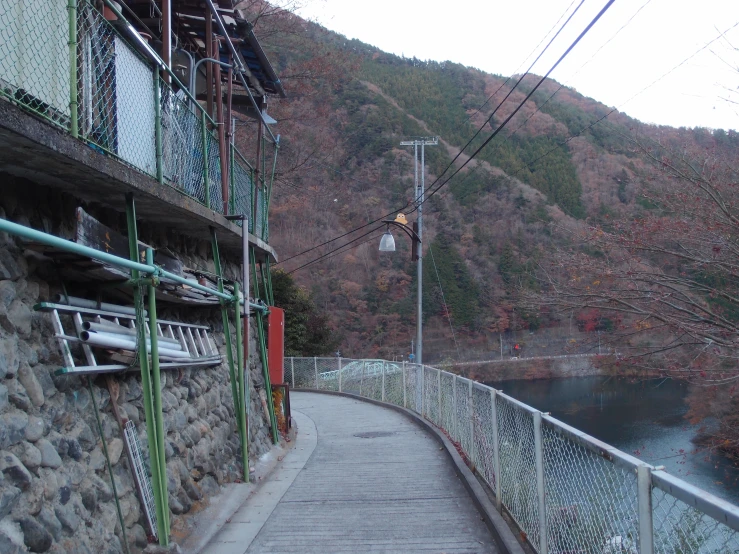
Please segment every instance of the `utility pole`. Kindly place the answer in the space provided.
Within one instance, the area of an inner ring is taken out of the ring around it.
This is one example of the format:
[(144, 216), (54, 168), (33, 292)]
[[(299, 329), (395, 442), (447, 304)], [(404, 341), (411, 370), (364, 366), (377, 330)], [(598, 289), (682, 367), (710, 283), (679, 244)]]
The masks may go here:
[[(414, 146), (414, 175), (415, 203), (417, 210), (416, 234), (422, 240), (422, 217), (423, 205), (425, 198), (425, 154), (424, 149), (426, 145), (432, 146), (438, 144), (438, 137), (419, 137), (409, 141), (404, 141), (399, 144), (402, 146)], [(419, 364), (423, 364), (422, 353), (422, 277), (422, 244), (419, 240), (417, 247), (417, 327), (415, 363)], [(419, 145), (421, 162), (420, 183), (419, 183), (418, 160), (418, 155)]]

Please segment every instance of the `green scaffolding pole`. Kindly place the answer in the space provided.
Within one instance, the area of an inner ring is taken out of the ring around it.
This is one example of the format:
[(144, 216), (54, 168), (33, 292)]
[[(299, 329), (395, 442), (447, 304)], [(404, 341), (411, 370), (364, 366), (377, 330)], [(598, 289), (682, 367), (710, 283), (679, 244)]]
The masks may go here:
[[(272, 395), (272, 390), (269, 369), (266, 343), (264, 330), (263, 313), (257, 311), (256, 318), (258, 335), (260, 346), (260, 354), (263, 370), (263, 375), (265, 383), (265, 390), (268, 400), (268, 409), (273, 443), (277, 444), (279, 440), (277, 422)], [(250, 257), (252, 264), (252, 269), (254, 285), (255, 298), (259, 298), (259, 286), (257, 278), (257, 273), (254, 252)]]
[[(248, 451), (245, 421), (245, 403), (240, 391), (243, 380), (243, 371), (241, 373), (242, 377), (239, 379), (234, 363), (227, 304), (221, 300), (222, 319), (223, 323), (232, 394), (234, 405), (234, 413), (240, 438), (243, 460), (243, 468), (245, 483), (249, 478)], [(215, 229), (211, 227), (212, 246), (215, 270), (217, 276), (219, 292), (223, 293), (223, 277), (216, 233)], [(237, 332), (240, 336), (239, 304), (237, 299), (235, 303), (237, 318)], [(237, 335), (237, 341), (241, 338)]]
[[(159, 544), (167, 547), (169, 540), (166, 519), (169, 515), (168, 498), (167, 494), (162, 495), (163, 485), (166, 486), (166, 471), (161, 471), (164, 467), (164, 460), (160, 460), (153, 403), (151, 376), (149, 370), (148, 355), (146, 345), (145, 323), (143, 313), (143, 302), (142, 293), (139, 287), (134, 287), (134, 304), (137, 308), (137, 339), (139, 351), (138, 355), (141, 372), (144, 405), (152, 482), (152, 490), (154, 498)], [(137, 228), (133, 195), (129, 193), (126, 197), (126, 210), (129, 246), (129, 254), (132, 262), (140, 262), (137, 235)], [(131, 269), (132, 279), (137, 280), (141, 277), (138, 269)]]
[[(154, 408), (154, 421), (156, 428), (156, 435), (161, 478), (160, 484), (163, 497), (168, 499), (168, 493), (166, 471), (166, 464), (162, 409), (162, 392), (160, 366), (158, 347), (158, 333), (156, 303), (156, 288), (152, 278), (147, 286), (148, 307), (149, 311), (149, 335), (151, 358), (150, 368), (152, 375), (152, 392)], [(146, 248), (146, 261), (147, 265), (153, 265), (153, 248)], [(169, 510), (165, 510), (164, 514), (166, 534), (168, 538), (170, 526)]]

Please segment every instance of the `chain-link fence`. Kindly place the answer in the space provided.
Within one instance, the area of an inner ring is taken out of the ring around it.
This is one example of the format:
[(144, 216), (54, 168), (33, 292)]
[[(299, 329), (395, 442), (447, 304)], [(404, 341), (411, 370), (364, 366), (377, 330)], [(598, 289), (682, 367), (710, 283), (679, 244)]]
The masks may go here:
[[(224, 213), (221, 154), (214, 124), (199, 105), (171, 80), (160, 77), (158, 69), (141, 46), (146, 41), (123, 19), (108, 21), (91, 0), (51, 0), (33, 3), (20, 0), (0, 1), (0, 96), (46, 119), (80, 138), (96, 150), (111, 155), (177, 189), (219, 213)], [(251, 167), (235, 148), (230, 148), (232, 156), (230, 183), (234, 196), (228, 207), (231, 213), (248, 215), (252, 233), (264, 240), (268, 239), (266, 191), (260, 190), (255, 204), (255, 186)]]
[(405, 407), (420, 414), (439, 427), (459, 446), (471, 465), (490, 487), (500, 510), (505, 509), (521, 530), (521, 535), (541, 554), (739, 554), (739, 508), (666, 473), (662, 468), (649, 465), (487, 386), (429, 366), (381, 360), (356, 360), (340, 358), (285, 358), (285, 375), (295, 389), (314, 389), (347, 392)]

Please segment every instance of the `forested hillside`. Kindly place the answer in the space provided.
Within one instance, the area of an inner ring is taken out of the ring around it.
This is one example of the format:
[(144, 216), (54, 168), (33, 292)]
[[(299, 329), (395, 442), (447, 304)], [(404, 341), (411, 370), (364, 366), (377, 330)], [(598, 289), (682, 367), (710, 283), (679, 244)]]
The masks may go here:
[[(583, 314), (562, 315), (528, 308), (519, 302), (521, 289), (537, 290), (531, 275), (537, 264), (556, 248), (568, 248), (568, 230), (609, 223), (616, 218), (637, 218), (652, 208), (648, 200), (636, 193), (636, 185), (646, 178), (648, 163), (636, 145), (640, 140), (667, 143), (686, 148), (706, 148), (720, 141), (736, 141), (735, 134), (644, 125), (556, 82), (548, 80), (512, 120), (461, 172), (445, 182), (524, 98), (539, 78), (530, 74), (499, 109), (495, 109), (517, 81), (459, 65), (396, 57), (357, 41), (351, 41), (282, 11), (257, 21), (290, 98), (270, 106), (282, 144), (271, 212), (271, 240), (282, 262), (278, 265), (311, 293), (318, 309), (326, 312), (343, 356), (391, 358), (408, 355), (415, 325), (415, 270), (406, 236), (395, 233), (398, 252), (381, 254), (377, 250), (382, 229), (366, 234), (378, 225), (364, 226), (409, 204), (413, 197), (413, 161), (411, 149), (398, 144), (414, 136), (440, 136), (440, 145), (426, 148), (427, 184), (433, 189), (446, 182), (424, 206), (424, 307), (426, 322), (425, 361), (433, 362), (445, 357), (473, 359), (500, 350), (500, 336), (526, 330), (565, 348), (571, 335), (592, 330)], [(411, 222), (416, 217), (411, 208), (404, 208)], [(342, 239), (315, 247), (348, 232)], [(339, 251), (335, 249), (353, 239), (357, 240)], [(451, 161), (471, 139), (461, 156)]]

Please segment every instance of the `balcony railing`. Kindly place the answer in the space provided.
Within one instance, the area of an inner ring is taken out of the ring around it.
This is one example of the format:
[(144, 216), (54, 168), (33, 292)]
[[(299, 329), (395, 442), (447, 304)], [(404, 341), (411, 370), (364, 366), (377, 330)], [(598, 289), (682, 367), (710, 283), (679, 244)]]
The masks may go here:
[(357, 360), (338, 358), (285, 358), (285, 379), (296, 389), (315, 389), (345, 392), (402, 406), (419, 414), (444, 431), (458, 446), (477, 473), (493, 491), (498, 509), (506, 511), (520, 528), (522, 534), (538, 554), (725, 554), (739, 552), (739, 508), (668, 473), (661, 467), (648, 464), (488, 386), (429, 366), (373, 359)]
[(268, 212), (271, 181), (263, 175), (256, 184), (254, 166), (231, 144), (228, 186), (229, 200), (224, 207), (219, 142), (214, 121), (168, 70), (164, 80), (155, 62), (141, 54), (145, 47), (135, 48), (130, 41), (138, 40), (134, 30), (122, 19), (113, 26), (89, 0), (50, 0), (42, 2), (7, 0), (0, 3), (0, 96), (41, 117), (97, 150), (103, 152), (176, 189), (216, 212), (230, 214), (247, 214), (249, 222), (249, 231), (262, 240), (268, 240)]

